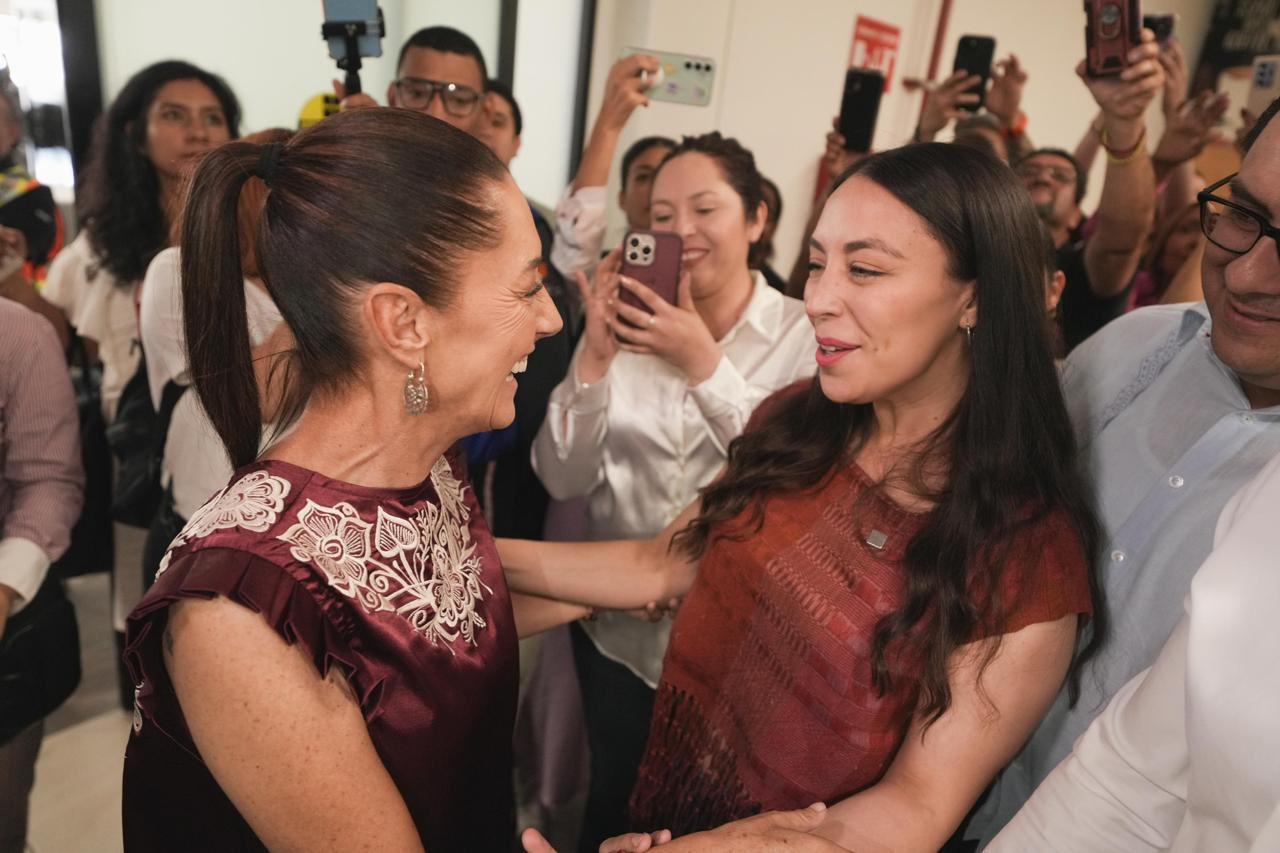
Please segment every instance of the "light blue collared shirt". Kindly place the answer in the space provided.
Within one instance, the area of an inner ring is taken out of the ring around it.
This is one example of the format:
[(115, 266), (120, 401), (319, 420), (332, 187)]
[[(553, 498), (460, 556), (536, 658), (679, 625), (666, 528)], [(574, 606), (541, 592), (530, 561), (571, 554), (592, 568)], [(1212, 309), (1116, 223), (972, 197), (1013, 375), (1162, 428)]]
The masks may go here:
[[(1204, 304), (1143, 308), (1113, 322), (1073, 351), (1062, 374), (1063, 389), (1101, 524), (1103, 545), (1098, 563), (1112, 625), (1108, 643), (1083, 672), (1081, 700), (1069, 709), (1065, 689), (1022, 751), (1001, 774), (987, 800), (971, 822), (967, 836), (989, 842), (1012, 817), (1054, 767), (1069, 754), (1074, 743), (1122, 685), (1151, 665), (1181, 616), (1192, 577), (1211, 550), (1216, 522), (1227, 501), (1280, 451), (1280, 406), (1253, 411), (1235, 374), (1216, 357), (1210, 341), (1210, 320)], [(1280, 548), (1280, 517), (1277, 513), (1277, 544)]]

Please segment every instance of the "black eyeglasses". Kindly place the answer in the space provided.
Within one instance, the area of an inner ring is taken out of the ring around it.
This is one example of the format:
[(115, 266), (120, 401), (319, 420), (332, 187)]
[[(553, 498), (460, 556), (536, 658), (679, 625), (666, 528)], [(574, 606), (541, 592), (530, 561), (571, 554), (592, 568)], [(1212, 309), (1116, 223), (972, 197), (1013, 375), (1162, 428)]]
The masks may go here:
[(1234, 254), (1246, 254), (1252, 249), (1264, 235), (1277, 242), (1277, 253), (1280, 254), (1280, 228), (1273, 226), (1258, 213), (1233, 201), (1216, 197), (1213, 193), (1225, 185), (1237, 175), (1233, 174), (1218, 181), (1197, 194), (1200, 211), (1201, 228), (1207, 239), (1216, 246)]
[(455, 117), (463, 118), (472, 114), (480, 101), (480, 95), (475, 89), (455, 83), (406, 77), (394, 81), (399, 98), (399, 106), (420, 111), (428, 109), (431, 103), (438, 93), (447, 112)]

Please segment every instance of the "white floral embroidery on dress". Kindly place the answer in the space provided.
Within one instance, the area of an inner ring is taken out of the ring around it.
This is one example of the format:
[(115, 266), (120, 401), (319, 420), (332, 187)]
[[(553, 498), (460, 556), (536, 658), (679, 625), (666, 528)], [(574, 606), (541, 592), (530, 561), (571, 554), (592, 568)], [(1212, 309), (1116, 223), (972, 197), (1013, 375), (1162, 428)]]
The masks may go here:
[(221, 529), (243, 528), (252, 532), (265, 532), (278, 518), (291, 487), (288, 481), (259, 469), (247, 475), (217, 493), (195, 513), (170, 545), (157, 571), (157, 578), (168, 568), (171, 556), (179, 547), (193, 540), (205, 537)]
[(447, 461), (443, 458), (432, 468), (431, 479), (439, 499), (439, 506), (427, 502), (411, 519), (396, 517), (378, 506), (376, 524), (363, 520), (348, 502), (327, 508), (308, 500), (296, 523), (278, 537), (292, 545), (291, 556), (319, 567), (336, 590), (359, 602), (368, 612), (395, 611), (432, 642), (450, 645), (460, 637), (474, 647), (476, 631), (488, 625), (477, 606), (491, 590), (481, 579), (481, 563), (469, 531), (470, 513), (465, 502), (465, 487), (454, 475)]

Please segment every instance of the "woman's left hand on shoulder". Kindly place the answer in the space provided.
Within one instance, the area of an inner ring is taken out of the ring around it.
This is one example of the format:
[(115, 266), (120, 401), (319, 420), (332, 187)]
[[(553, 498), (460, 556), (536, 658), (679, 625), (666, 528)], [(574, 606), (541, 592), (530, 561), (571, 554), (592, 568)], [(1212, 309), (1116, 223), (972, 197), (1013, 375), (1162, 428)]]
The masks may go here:
[(677, 291), (677, 303), (673, 306), (644, 284), (626, 276), (619, 276), (620, 286), (640, 300), (649, 310), (642, 310), (620, 301), (615, 304), (619, 321), (613, 324), (614, 333), (622, 349), (635, 353), (656, 355), (681, 370), (686, 376), (690, 385), (698, 385), (712, 376), (722, 356), (721, 350), (694, 306), (689, 275), (681, 275)]

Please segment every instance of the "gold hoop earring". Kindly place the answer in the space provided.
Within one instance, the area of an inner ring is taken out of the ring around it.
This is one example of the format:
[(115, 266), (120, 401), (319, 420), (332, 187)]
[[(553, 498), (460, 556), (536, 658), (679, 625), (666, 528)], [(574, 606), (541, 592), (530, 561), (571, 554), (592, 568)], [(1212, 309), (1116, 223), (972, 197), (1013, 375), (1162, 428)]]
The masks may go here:
[(407, 413), (412, 416), (420, 416), (426, 412), (429, 399), (429, 394), (425, 382), (425, 367), (421, 359), (416, 370), (410, 370), (404, 388), (404, 402)]

